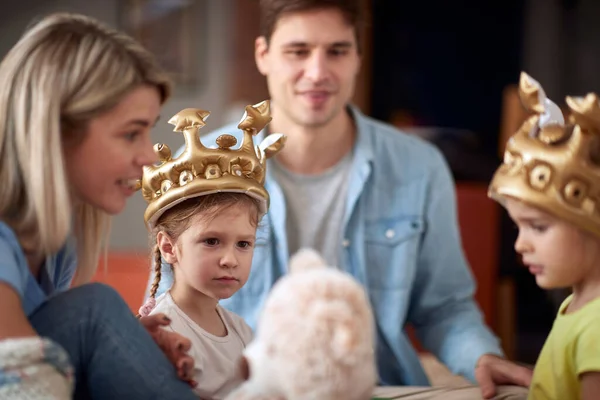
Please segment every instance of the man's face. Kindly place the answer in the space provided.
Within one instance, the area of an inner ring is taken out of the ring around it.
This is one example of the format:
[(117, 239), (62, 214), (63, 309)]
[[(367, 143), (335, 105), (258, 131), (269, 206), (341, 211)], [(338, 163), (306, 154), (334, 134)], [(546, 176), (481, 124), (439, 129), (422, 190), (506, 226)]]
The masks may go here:
[(286, 119), (299, 126), (312, 128), (325, 126), (343, 111), (353, 95), (356, 77), (360, 67), (360, 58), (358, 52), (354, 27), (348, 24), (340, 11), (333, 9), (320, 10), (286, 14), (279, 18), (268, 45), (264, 37), (259, 37), (256, 42), (255, 55), (259, 71), (266, 77), (271, 98), (277, 111), (283, 113)]

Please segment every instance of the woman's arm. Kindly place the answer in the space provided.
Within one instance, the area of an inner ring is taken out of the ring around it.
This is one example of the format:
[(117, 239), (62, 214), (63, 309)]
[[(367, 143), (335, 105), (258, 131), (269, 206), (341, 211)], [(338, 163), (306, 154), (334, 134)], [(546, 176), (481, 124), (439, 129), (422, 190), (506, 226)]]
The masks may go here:
[(37, 334), (33, 328), (29, 323), (22, 306), (21, 301), (16, 291), (9, 285), (3, 282), (0, 282), (0, 340), (10, 338), (32, 336), (37, 336)]

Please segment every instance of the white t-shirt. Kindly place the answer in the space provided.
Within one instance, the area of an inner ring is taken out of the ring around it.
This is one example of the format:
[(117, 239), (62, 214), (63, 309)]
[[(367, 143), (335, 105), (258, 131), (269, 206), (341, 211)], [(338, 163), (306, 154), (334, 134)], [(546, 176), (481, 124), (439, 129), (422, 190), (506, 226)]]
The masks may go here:
[(169, 290), (156, 299), (156, 306), (150, 314), (164, 313), (172, 320), (171, 325), (166, 328), (178, 333), (190, 340), (192, 344), (189, 354), (193, 357), (195, 363), (193, 379), (198, 382), (195, 392), (202, 400), (218, 400), (222, 399), (243, 382), (239, 372), (239, 362), (244, 349), (252, 339), (253, 334), (251, 329), (241, 317), (217, 305), (217, 310), (227, 330), (226, 336), (220, 337), (210, 334), (203, 329), (190, 318), (176, 305), (171, 296)]

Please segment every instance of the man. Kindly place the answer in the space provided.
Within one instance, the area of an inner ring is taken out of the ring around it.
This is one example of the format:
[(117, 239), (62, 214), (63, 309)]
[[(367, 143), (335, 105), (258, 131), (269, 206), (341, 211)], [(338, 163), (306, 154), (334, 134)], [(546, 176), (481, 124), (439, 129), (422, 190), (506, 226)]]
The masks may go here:
[[(283, 132), (288, 138), (286, 145), (272, 164), (266, 186), (271, 196), (270, 211), (261, 224), (257, 238), (251, 275), (246, 285), (232, 298), (221, 304), (245, 318), (252, 328), (256, 326), (257, 316), (273, 283), (285, 273), (288, 257), (302, 247), (313, 247), (322, 253), (329, 263), (348, 271), (367, 288), (376, 316), (378, 338), (377, 355), (381, 385), (429, 385), (428, 380), (420, 364), (418, 356), (404, 330), (407, 322), (414, 326), (422, 343), (454, 372), (478, 381), (485, 397), (494, 392), (494, 383), (529, 384), (530, 371), (504, 360), (497, 340), (485, 325), (473, 298), (474, 286), (461, 246), (456, 213), (454, 185), (447, 164), (434, 146), (367, 117), (350, 104), (360, 63), (358, 39), (360, 16), (357, 0), (261, 0), (262, 34), (255, 42), (255, 57), (259, 71), (266, 77), (271, 98), (272, 121), (267, 128), (270, 132)], [(218, 134), (239, 132), (232, 124), (209, 134), (205, 140), (211, 144)], [(169, 287), (172, 275), (169, 268), (164, 266), (161, 293)]]

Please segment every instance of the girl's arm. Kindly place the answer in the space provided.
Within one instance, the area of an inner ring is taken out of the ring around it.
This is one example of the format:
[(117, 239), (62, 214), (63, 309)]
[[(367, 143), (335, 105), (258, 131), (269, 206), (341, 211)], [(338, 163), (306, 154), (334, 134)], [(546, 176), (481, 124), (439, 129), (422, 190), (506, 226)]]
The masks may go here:
[(600, 391), (600, 372), (587, 372), (580, 375), (582, 400), (593, 400), (598, 398)]
[(73, 385), (73, 372), (66, 353), (61, 347), (47, 339), (40, 338), (29, 322), (23, 310), (20, 298), (16, 291), (8, 284), (0, 282), (0, 398), (16, 398), (65, 400), (71, 398)]

